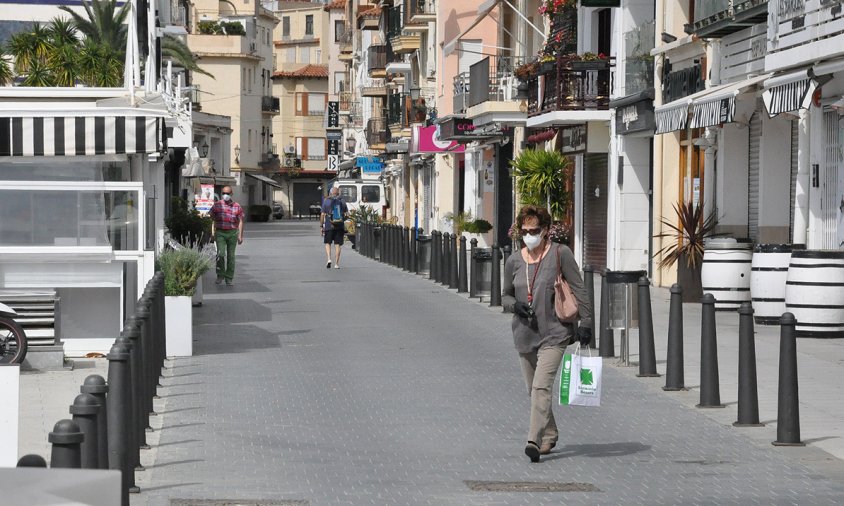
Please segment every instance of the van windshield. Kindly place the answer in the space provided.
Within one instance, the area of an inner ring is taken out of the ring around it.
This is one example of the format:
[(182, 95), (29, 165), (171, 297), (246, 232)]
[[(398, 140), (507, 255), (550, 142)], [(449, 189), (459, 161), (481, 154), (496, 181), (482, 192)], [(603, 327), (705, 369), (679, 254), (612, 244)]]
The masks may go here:
[(376, 185), (363, 185), (361, 188), (361, 201), (364, 203), (378, 203), (380, 200), (380, 187)]
[(339, 189), (341, 198), (348, 204), (357, 202), (357, 187), (353, 185), (340, 185)]

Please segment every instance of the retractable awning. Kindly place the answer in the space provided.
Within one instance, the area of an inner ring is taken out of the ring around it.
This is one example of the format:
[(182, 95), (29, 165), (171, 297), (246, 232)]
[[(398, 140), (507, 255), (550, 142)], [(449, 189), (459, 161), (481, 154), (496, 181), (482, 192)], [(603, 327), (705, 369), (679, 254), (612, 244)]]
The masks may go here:
[(765, 90), (762, 95), (763, 101), (768, 112), (771, 117), (781, 113), (795, 111), (801, 109), (808, 109), (811, 104), (812, 96), (818, 84), (808, 68), (800, 71), (774, 77), (766, 80), (764, 84)]
[(460, 39), (477, 26), (497, 6), (502, 3), (506, 4), (544, 39), (546, 39), (544, 32), (537, 27), (521, 12), (508, 0), (487, 0), (479, 5), (477, 16), (468, 27), (461, 31), (458, 35), (448, 42), (443, 45), (443, 56), (446, 57), (453, 53)]
[(246, 175), (263, 183), (277, 188), (282, 188), (280, 184), (268, 177), (262, 175), (249, 173), (247, 171)]
[(687, 125), (688, 120), (690, 100), (686, 97), (661, 106), (657, 106), (654, 110), (656, 127), (655, 134), (662, 134), (685, 129)]
[(692, 114), (690, 128), (700, 128), (734, 122), (736, 107), (736, 98), (741, 94), (749, 90), (769, 78), (771, 74), (765, 74), (746, 79), (738, 82), (719, 86), (711, 88), (706, 95), (692, 100)]

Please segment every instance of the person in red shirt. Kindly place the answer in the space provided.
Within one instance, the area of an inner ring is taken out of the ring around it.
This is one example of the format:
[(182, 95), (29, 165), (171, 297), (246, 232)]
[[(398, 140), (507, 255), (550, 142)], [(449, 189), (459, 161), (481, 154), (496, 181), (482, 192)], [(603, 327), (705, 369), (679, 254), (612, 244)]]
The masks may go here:
[(210, 215), (212, 219), (212, 237), (216, 242), (217, 251), (216, 284), (220, 284), (225, 280), (227, 286), (232, 286), (235, 266), (235, 250), (237, 245), (243, 243), (244, 219), (244, 213), (242, 207), (232, 199), (232, 189), (229, 185), (222, 189), (222, 199), (215, 202), (210, 211)]

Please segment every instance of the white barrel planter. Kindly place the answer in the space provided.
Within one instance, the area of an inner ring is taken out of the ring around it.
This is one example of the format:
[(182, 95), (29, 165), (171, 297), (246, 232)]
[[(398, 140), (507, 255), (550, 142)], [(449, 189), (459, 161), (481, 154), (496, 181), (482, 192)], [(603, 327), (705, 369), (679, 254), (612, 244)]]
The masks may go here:
[(750, 243), (740, 243), (732, 239), (715, 239), (707, 242), (704, 253), (701, 270), (701, 281), (703, 293), (710, 293), (716, 298), (715, 309), (721, 311), (736, 311), (741, 303), (750, 301), (750, 285), (752, 253)]
[(786, 312), (785, 301), (785, 290), (789, 265), (792, 251), (805, 249), (805, 245), (797, 244), (760, 244), (754, 248), (751, 265), (750, 291), (754, 314), (755, 323), (765, 325), (778, 325), (781, 315)]
[(811, 337), (840, 338), (844, 337), (844, 250), (805, 250), (792, 252), (787, 277), (785, 292), (785, 301), (786, 311), (793, 313), (797, 321), (797, 337)]

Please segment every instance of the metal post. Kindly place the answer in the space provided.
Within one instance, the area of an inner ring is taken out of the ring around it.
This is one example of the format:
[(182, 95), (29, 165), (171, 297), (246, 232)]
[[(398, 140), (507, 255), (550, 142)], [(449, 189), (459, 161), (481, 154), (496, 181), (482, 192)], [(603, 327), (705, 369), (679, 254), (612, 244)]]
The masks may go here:
[(764, 425), (759, 422), (758, 396), (756, 366), (753, 311), (751, 302), (742, 302), (738, 310), (739, 316), (739, 340), (737, 421), (732, 425), (743, 427), (759, 427)]
[(449, 274), (448, 287), (451, 289), (457, 289), (458, 287), (459, 279), (458, 281), (459, 273), (458, 242), (456, 233), (451, 238), (450, 249)]
[(28, 454), (21, 457), (17, 462), (16, 467), (28, 467), (47, 468), (47, 464), (44, 458), (39, 455), (33, 454)]
[(95, 397), (100, 405), (97, 418), (98, 424), (98, 469), (108, 469), (108, 450), (107, 427), (106, 400), (106, 395), (108, 391), (108, 387), (104, 378), (99, 375), (88, 375), (80, 388), (80, 392), (92, 395)]
[[(587, 292), (587, 296), (590, 306), (593, 310), (593, 319), (594, 321), (595, 308), (594, 285), (594, 268), (590, 265), (586, 264), (583, 269), (583, 279)], [(588, 345), (591, 348), (597, 348), (597, 336), (598, 332), (593, 332), (591, 340)]]
[(710, 293), (705, 293), (702, 299), (701, 346), (700, 395), (700, 403), (696, 407), (705, 408), (724, 408), (720, 401), (719, 373), (718, 368), (715, 311), (715, 297)]
[(613, 330), (609, 328), (609, 290), (606, 276), (608, 271), (605, 269), (601, 274), (602, 278), (601, 282), (599, 330), (600, 335), (599, 342), (599, 353), (601, 357), (607, 358), (615, 356), (614, 351), (615, 351)]
[(802, 446), (806, 445), (800, 439), (799, 407), (796, 344), (796, 328), (797, 320), (791, 312), (785, 312), (780, 319), (781, 332), (780, 341), (779, 370), (778, 393), (777, 440), (772, 443), (776, 446)]
[(418, 245), (416, 240), (418, 232), (416, 227), (411, 227), (410, 230), (409, 245), (410, 243), (410, 254), (409, 271), (418, 274), (419, 272), (418, 252), (417, 249)]
[(639, 372), (637, 376), (642, 377), (659, 377), (656, 367), (654, 336), (651, 303), (649, 291), (649, 279), (645, 276), (641, 276), (638, 281), (638, 293), (639, 345)]
[(431, 231), (430, 263), (429, 270), (429, 279), (435, 282), (438, 280), (438, 262), (439, 252), (438, 245), (439, 235), (440, 233), (436, 230)]
[(451, 233), (445, 232), (442, 237), (442, 251), (440, 267), (440, 283), (446, 285), (449, 283), (451, 258), (450, 255)]
[(134, 467), (128, 457), (129, 435), (126, 429), (131, 422), (131, 402), (129, 360), (129, 352), (123, 345), (115, 344), (111, 349), (107, 357), (109, 362), (108, 375), (109, 394), (107, 400), (107, 408), (109, 464), (109, 469), (122, 471), (121, 506), (129, 506), (129, 493), (134, 484)]
[(459, 253), (458, 280), (458, 293), (465, 293), (468, 291), (467, 268), (467, 241), (465, 236), (460, 236)]
[(77, 469), (81, 468), (81, 444), (84, 439), (84, 435), (75, 421), (67, 419), (64, 419), (57, 422), (54, 426), (53, 431), (48, 434), (48, 441), (52, 444), (51, 461), (51, 468), (70, 468)]
[(477, 248), (478, 241), (475, 237), (470, 240), (470, 261), (469, 284), (469, 297), (477, 297), (477, 264), (475, 258), (475, 252)]
[(84, 436), (81, 445), (81, 467), (85, 469), (99, 469), (99, 454), (98, 417), (101, 406), (98, 399), (90, 394), (80, 393), (75, 399), (69, 410), (73, 420), (78, 426), (80, 431)]
[(129, 355), (128, 366), (128, 386), (129, 392), (127, 400), (128, 406), (128, 424), (121, 428), (127, 435), (127, 458), (134, 469), (140, 467), (140, 448), (146, 445), (144, 429), (144, 423), (142, 419), (142, 411), (140, 372), (138, 365), (139, 355), (138, 351), (139, 343), (138, 338), (132, 339), (128, 337), (128, 333), (125, 332), (115, 340), (115, 344), (123, 346)]
[(668, 391), (675, 391), (684, 390), (684, 350), (682, 295), (682, 289), (679, 284), (674, 283), (671, 288), (668, 331), (666, 377), (666, 384), (662, 389)]
[(492, 247), (491, 285), (490, 306), (493, 307), (501, 306), (501, 270), (500, 266), (501, 260), (501, 254), (497, 243), (494, 243)]

